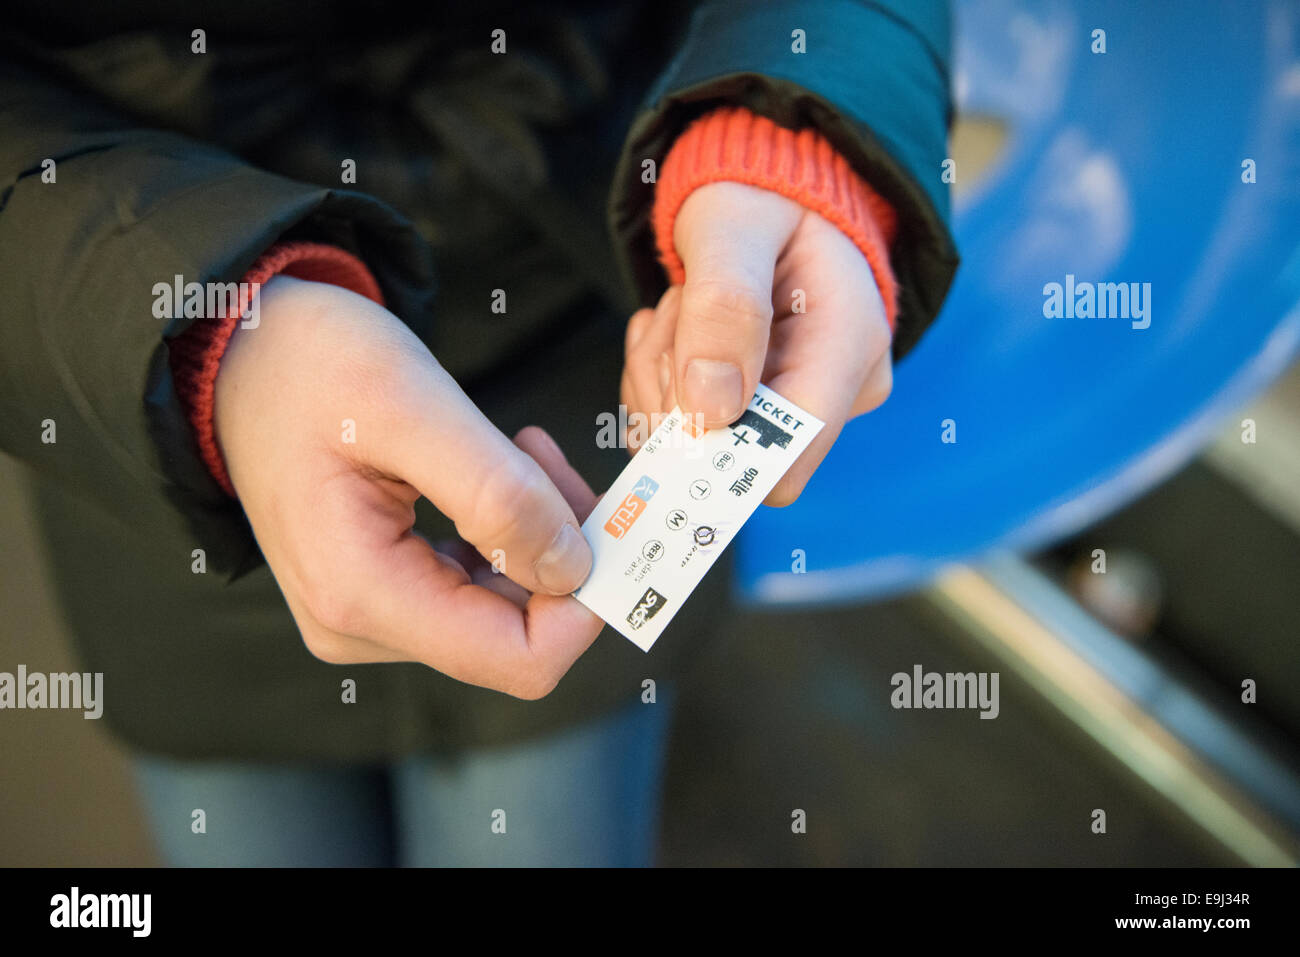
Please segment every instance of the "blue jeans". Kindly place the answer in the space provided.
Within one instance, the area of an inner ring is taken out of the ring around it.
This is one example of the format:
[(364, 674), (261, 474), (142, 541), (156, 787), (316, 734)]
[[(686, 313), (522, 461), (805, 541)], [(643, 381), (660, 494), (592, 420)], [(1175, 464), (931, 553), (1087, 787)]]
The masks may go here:
[[(158, 849), (167, 865), (186, 866), (643, 866), (654, 863), (663, 767), (672, 706), (670, 689), (660, 685), (655, 704), (636, 703), (593, 722), (520, 745), (469, 752), (452, 757), (414, 757), (389, 765), (347, 767), (194, 761), (137, 756), (136, 777)], [(194, 833), (195, 810), (203, 810), (205, 833)]]

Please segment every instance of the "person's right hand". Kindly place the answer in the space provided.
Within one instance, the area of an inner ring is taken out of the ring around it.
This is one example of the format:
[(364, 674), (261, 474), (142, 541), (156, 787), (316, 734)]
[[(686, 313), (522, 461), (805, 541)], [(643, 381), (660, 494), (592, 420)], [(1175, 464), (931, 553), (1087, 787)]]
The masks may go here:
[[(569, 595), (588, 576), (593, 556), (579, 528), (596, 498), (550, 437), (536, 426), (523, 429), (513, 444), (489, 422), (411, 331), (386, 309), (343, 288), (278, 276), (262, 287), (259, 326), (236, 331), (221, 362), (215, 390), (215, 430), (233, 485), (309, 651), (330, 663), (419, 661), (456, 679), (532, 700), (546, 695), (595, 639), (603, 622)], [(413, 530), (415, 503), (423, 495), (454, 522), (459, 535), (482, 555), (466, 570), (473, 549), (451, 545), (462, 561), (436, 550)]]

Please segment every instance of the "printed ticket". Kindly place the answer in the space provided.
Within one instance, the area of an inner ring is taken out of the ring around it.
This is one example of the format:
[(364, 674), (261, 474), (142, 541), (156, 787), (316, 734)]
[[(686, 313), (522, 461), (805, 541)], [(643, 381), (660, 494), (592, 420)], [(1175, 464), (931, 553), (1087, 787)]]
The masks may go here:
[(746, 411), (731, 425), (706, 431), (692, 425), (678, 407), (667, 416), (625, 468), (581, 528), (594, 554), (593, 571), (573, 596), (644, 651), (649, 650), (721, 553), (799, 455), (806, 449), (825, 423), (760, 384)]

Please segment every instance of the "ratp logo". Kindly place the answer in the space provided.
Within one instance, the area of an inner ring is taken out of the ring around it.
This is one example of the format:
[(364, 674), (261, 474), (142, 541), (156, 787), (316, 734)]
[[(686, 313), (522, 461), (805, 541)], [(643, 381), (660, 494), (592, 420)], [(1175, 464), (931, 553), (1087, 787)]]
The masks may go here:
[(627, 495), (604, 526), (605, 531), (616, 539), (621, 539), (644, 510), (648, 503), (658, 489), (658, 483), (643, 474), (635, 484), (632, 491)]

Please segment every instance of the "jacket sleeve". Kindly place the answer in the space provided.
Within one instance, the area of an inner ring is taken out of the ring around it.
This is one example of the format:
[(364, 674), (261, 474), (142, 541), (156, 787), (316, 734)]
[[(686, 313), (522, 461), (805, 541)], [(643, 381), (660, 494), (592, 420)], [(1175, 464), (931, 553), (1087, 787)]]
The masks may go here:
[(896, 359), (908, 352), (941, 309), (959, 260), (950, 230), (948, 186), (941, 179), (951, 115), (949, 87), (949, 15), (946, 0), (712, 0), (696, 6), (678, 52), (650, 90), (627, 135), (613, 184), (608, 213), (622, 267), (642, 302), (653, 302), (667, 285), (666, 275), (656, 258), (652, 213), (655, 183), (644, 174), (650, 159), (658, 169), (672, 145), (692, 120), (722, 105), (740, 105), (789, 129), (815, 128), (898, 213), (898, 234), (891, 251), (891, 264), (899, 285), (898, 323), (893, 348)]
[(255, 168), (235, 156), (172, 133), (142, 127), (0, 51), (0, 374), (0, 448), (34, 468), (38, 476), (100, 506), (129, 529), (144, 530), (164, 522), (186, 522), (214, 572), (237, 573), (261, 560), (242, 512), (207, 471), (177, 395), (166, 343), (206, 317), (155, 317), (157, 283), (238, 282), (258, 256), (283, 238), (326, 242), (357, 255), (373, 272), (391, 309), (417, 329), (429, 319), (430, 254), (411, 226), (390, 208), (361, 194), (295, 182)]

